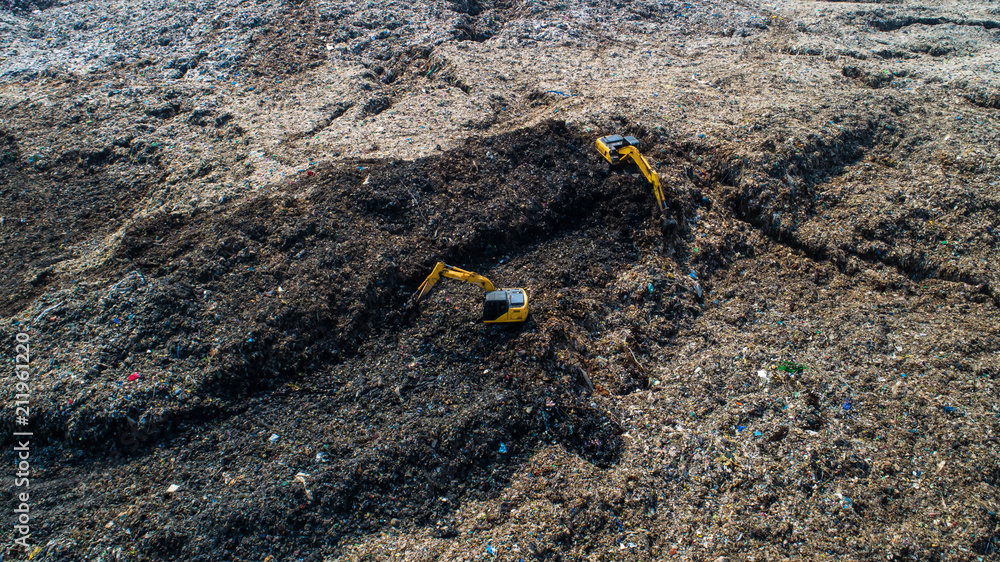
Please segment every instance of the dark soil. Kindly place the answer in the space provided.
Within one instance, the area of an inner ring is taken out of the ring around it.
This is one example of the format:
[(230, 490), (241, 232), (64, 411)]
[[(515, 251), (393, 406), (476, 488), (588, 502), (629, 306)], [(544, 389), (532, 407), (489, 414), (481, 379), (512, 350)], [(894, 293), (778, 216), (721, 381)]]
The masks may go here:
[[(556, 122), (537, 129), (471, 141), (447, 157), (322, 169), (298, 182), (295, 195), (280, 193), (196, 216), (157, 215), (132, 223), (101, 275), (118, 281), (99, 290), (75, 291), (78, 279), (49, 278), (49, 291), (63, 284), (74, 296), (35, 322), (45, 327), (35, 343), (74, 379), (40, 405), (34, 421), (41, 441), (59, 451), (61, 471), (98, 462), (109, 451), (117, 451), (102, 480), (135, 466), (158, 466), (166, 444), (206, 434), (206, 446), (185, 447), (184, 462), (208, 463), (224, 472), (231, 456), (308, 467), (318, 452), (327, 455), (308, 481), (315, 501), (287, 495), (288, 477), (257, 481), (238, 502), (247, 519), (231, 522), (233, 505), (222, 503), (161, 533), (162, 521), (143, 516), (139, 552), (154, 553), (176, 540), (189, 556), (251, 555), (267, 545), (265, 537), (292, 527), (334, 547), (347, 535), (369, 530), (400, 514), (415, 526), (444, 519), (467, 494), (494, 496), (538, 444), (553, 440), (598, 466), (608, 466), (620, 456), (622, 428), (589, 398), (591, 383), (597, 392), (618, 394), (649, 386), (643, 370), (628, 367), (616, 379), (587, 381), (588, 361), (578, 342), (603, 328), (608, 307), (579, 302), (572, 292), (600, 290), (621, 270), (637, 264), (640, 243), (663, 243), (647, 183), (626, 174), (612, 174), (590, 145), (591, 139)], [(439, 258), (527, 288), (534, 312), (528, 323), (511, 327), (476, 324), (481, 295), (464, 287), (446, 287), (416, 315), (412, 291)], [(700, 311), (683, 283), (657, 281), (657, 290), (679, 295), (666, 304), (637, 291), (637, 302), (664, 322), (656, 338), (665, 342), (676, 330), (669, 321), (690, 319)], [(130, 486), (152, 492), (173, 470), (145, 470)], [(80, 205), (69, 200), (35, 212), (45, 224)], [(209, 544), (187, 541), (204, 525), (229, 529)], [(184, 487), (210, 491), (226, 483), (194, 473)], [(43, 494), (55, 498), (68, 493), (54, 477)], [(73, 357), (51, 345), (57, 341), (79, 341)], [(143, 376), (127, 384), (118, 363)], [(680, 218), (691, 206), (680, 199), (675, 210)], [(39, 533), (66, 523), (56, 516)], [(109, 497), (93, 508), (115, 509)], [(321, 523), (334, 519), (341, 522), (334, 530)], [(11, 275), (13, 286), (31, 284)], [(275, 446), (261, 438), (279, 434)]]
[[(142, 24), (142, 40), (173, 54), (154, 61), (128, 45), (94, 42), (78, 55), (101, 67), (90, 74), (38, 72), (33, 50), (2, 61), (19, 81), (0, 86), (0, 275), (4, 341), (31, 335), (32, 535), (28, 553), (10, 541), (0, 559), (65, 560), (694, 560), (793, 559), (988, 560), (1000, 553), (997, 378), (1000, 374), (1000, 230), (995, 83), (952, 78), (990, 67), (994, 8), (978, 4), (968, 18), (949, 6), (778, 2), (793, 18), (709, 3), (460, 1), (421, 5), (291, 2), (279, 8), (234, 2), (233, 29), (204, 6), (189, 4), (159, 30)], [(482, 290), (446, 279), (417, 307), (413, 293), (438, 260), (528, 292), (532, 314), (524, 324), (501, 326), (478, 323)], [(96, 5), (19, 3), (0, 13), (1, 23), (31, 38), (28, 19), (83, 38), (125, 20), (89, 21)], [(596, 137), (613, 133), (636, 135), (667, 188), (668, 210), (660, 215), (648, 183), (630, 167), (610, 169), (593, 147)], [(11, 456), (16, 406), (8, 400), (0, 427)], [(85, 14), (68, 31), (35, 11)]]
[[(444, 540), (459, 533), (455, 510), (464, 503), (500, 499), (532, 455), (553, 443), (599, 471), (621, 464), (627, 423), (612, 397), (666, 387), (675, 398), (705, 392), (691, 415), (708, 416), (741, 394), (727, 374), (701, 358), (695, 388), (656, 369), (684, 341), (715, 342), (711, 355), (726, 354), (718, 329), (703, 332), (722, 313), (723, 324), (754, 332), (769, 307), (746, 280), (748, 259), (758, 264), (753, 277), (778, 275), (797, 317), (835, 318), (839, 312), (811, 310), (822, 302), (809, 297), (852, 274), (857, 258), (886, 266), (873, 278), (877, 291), (918, 291), (910, 277), (937, 276), (933, 267), (869, 255), (859, 246), (846, 252), (797, 240), (800, 225), (818, 214), (816, 191), (823, 178), (840, 174), (874, 147), (893, 146), (869, 122), (812, 142), (825, 149), (809, 160), (780, 153), (758, 162), (718, 148), (673, 143), (642, 130), (629, 131), (657, 147), (649, 152), (690, 178), (672, 191), (667, 220), (657, 216), (648, 183), (624, 171), (611, 171), (591, 146), (592, 136), (553, 121), (540, 127), (470, 142), (446, 156), (411, 161), (375, 161), (321, 168), (282, 191), (194, 216), (161, 214), (133, 221), (97, 279), (47, 275), (45, 285), (68, 296), (35, 321), (39, 352), (51, 357), (55, 383), (33, 419), (48, 459), (39, 491), (47, 516), (35, 533), (51, 537), (75, 521), (62, 555), (80, 552), (89, 526), (106, 525), (109, 537), (130, 535), (134, 556), (153, 559), (169, 549), (186, 559), (246, 558), (266, 552), (281, 558), (312, 552), (339, 552), (347, 540), (389, 527), (425, 527)], [(804, 408), (792, 419), (766, 422), (783, 408), (770, 399), (736, 398), (737, 407), (715, 422), (721, 432), (760, 425), (768, 443), (784, 443), (791, 426), (816, 433), (833, 424), (827, 400), (861, 405), (877, 383), (854, 381), (847, 394), (792, 361), (793, 368), (768, 372), (805, 387)], [(533, 314), (524, 325), (496, 326), (476, 323), (481, 290), (445, 281), (417, 311), (412, 293), (437, 259), (484, 273), (501, 285), (526, 287)], [(873, 460), (832, 450), (807, 457), (817, 475), (870, 476)], [(582, 546), (615, 529), (605, 518), (570, 532)], [(957, 300), (991, 315), (996, 313), (988, 287)], [(769, 542), (793, 531), (783, 526), (744, 529), (752, 539)], [(894, 354), (884, 326), (865, 352)], [(55, 220), (80, 205), (69, 199), (44, 208)], [(706, 220), (730, 225), (723, 236), (698, 236)], [(837, 341), (868, 339), (848, 320)], [(762, 171), (793, 169), (802, 182), (790, 190), (786, 178)], [(885, 500), (853, 495), (856, 510)], [(995, 348), (995, 333), (979, 340), (983, 353)], [(31, 282), (11, 275), (11, 283), (29, 292)], [(706, 442), (699, 437), (690, 453), (700, 458)], [(879, 430), (855, 428), (868, 439), (879, 439)], [(794, 484), (809, 498), (818, 484)], [(58, 349), (59, 342), (77, 342), (72, 351)], [(630, 512), (608, 504), (616, 518)], [(718, 296), (704, 303), (697, 290)], [(955, 273), (977, 282), (975, 271)], [(44, 267), (39, 256), (27, 269)], [(966, 361), (979, 361), (967, 346)], [(773, 246), (788, 239), (790, 251)]]
[[(458, 533), (454, 510), (464, 503), (499, 498), (533, 453), (553, 442), (598, 470), (620, 464), (627, 426), (610, 398), (663, 385), (655, 366), (707, 309), (698, 291), (727, 296), (730, 321), (746, 330), (761, 320), (761, 303), (733, 268), (749, 258), (767, 264), (774, 241), (790, 240), (790, 261), (772, 262), (807, 310), (809, 294), (852, 270), (854, 258), (889, 265), (878, 278), (878, 290), (916, 290), (892, 268), (918, 278), (936, 274), (934, 268), (867, 254), (861, 246), (846, 252), (797, 240), (799, 226), (818, 214), (816, 190), (823, 178), (840, 174), (874, 147), (891, 146), (892, 130), (866, 122), (812, 142), (821, 149), (808, 159), (780, 152), (756, 161), (719, 148), (679, 144), (636, 130), (658, 160), (688, 177), (672, 191), (666, 220), (657, 216), (648, 184), (624, 170), (612, 172), (591, 146), (591, 136), (557, 122), (496, 137), (475, 138), (446, 156), (411, 161), (375, 161), (325, 167), (270, 195), (194, 215), (155, 214), (130, 223), (120, 244), (97, 275), (85, 281), (48, 272), (43, 286), (67, 297), (36, 319), (38, 353), (52, 358), (53, 391), (44, 393), (33, 423), (49, 459), (40, 489), (48, 515), (35, 533), (52, 537), (72, 521), (86, 534), (87, 521), (133, 537), (134, 554), (146, 558), (173, 548), (186, 559), (292, 555), (304, 545), (336, 553), (347, 540), (388, 526), (427, 527), (443, 539)], [(412, 302), (414, 289), (438, 259), (483, 273), (503, 285), (526, 287), (533, 314), (524, 325), (494, 326), (476, 323), (481, 291), (468, 285), (443, 283), (419, 311)], [(774, 374), (806, 381), (805, 409), (790, 422), (803, 430), (821, 431), (831, 423), (825, 401), (841, 392), (799, 368)], [(774, 401), (742, 400), (748, 406), (717, 422), (721, 431), (767, 419)], [(710, 369), (701, 375), (707, 415), (732, 400), (710, 389), (736, 389), (723, 372)], [(871, 460), (812, 455), (818, 471), (872, 471)], [(77, 199), (32, 208), (43, 226), (82, 209)], [(27, 271), (44, 268), (37, 239), (13, 238), (8, 247), (29, 256)], [(698, 238), (699, 221), (728, 222), (726, 235)], [(748, 533), (762, 542), (791, 531), (761, 527)], [(988, 287), (966, 302), (995, 310)], [(780, 424), (767, 429), (767, 442), (783, 442), (789, 428)], [(10, 283), (25, 295), (34, 284), (23, 276), (9, 275)], [(782, 174), (763, 172), (792, 169), (801, 180), (795, 189)], [(845, 400), (860, 402), (865, 391), (855, 388)], [(171, 482), (183, 486), (174, 494), (163, 494)], [(61, 350), (56, 342), (76, 342), (73, 350)], [(83, 545), (66, 543), (66, 556)], [(975, 283), (975, 272), (957, 272)]]

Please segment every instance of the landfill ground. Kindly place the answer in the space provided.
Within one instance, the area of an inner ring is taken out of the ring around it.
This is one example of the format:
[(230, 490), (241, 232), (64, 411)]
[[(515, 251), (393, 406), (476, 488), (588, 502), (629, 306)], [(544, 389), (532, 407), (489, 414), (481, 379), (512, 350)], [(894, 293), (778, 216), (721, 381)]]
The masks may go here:
[[(994, 2), (776, 2), (537, 0), (206, 2), (14, 0), (0, 3), (0, 305), (5, 360), (3, 413), (5, 536), (0, 560), (478, 560), (617, 561), (688, 560), (1000, 560), (1000, 7)], [(413, 292), (438, 260), (484, 274), (501, 287), (525, 287), (532, 307), (527, 323), (508, 326), (479, 323), (482, 289), (446, 279), (417, 307)], [(611, 170), (594, 148), (598, 135), (635, 134), (667, 189), (667, 211), (659, 214), (649, 184), (632, 169)], [(15, 400), (18, 333), (29, 335), (30, 414), (22, 425)], [(29, 488), (15, 486), (17, 431), (31, 430)], [(19, 545), (15, 507), (30, 492), (30, 536)]]

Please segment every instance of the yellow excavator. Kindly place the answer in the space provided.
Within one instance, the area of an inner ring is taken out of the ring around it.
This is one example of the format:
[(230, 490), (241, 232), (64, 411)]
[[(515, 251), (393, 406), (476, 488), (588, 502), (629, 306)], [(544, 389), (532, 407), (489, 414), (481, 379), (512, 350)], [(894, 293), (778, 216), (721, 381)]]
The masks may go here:
[(648, 181), (653, 184), (653, 189), (660, 211), (665, 211), (665, 198), (659, 178), (646, 159), (639, 151), (640, 141), (632, 136), (610, 135), (598, 139), (596, 143), (599, 151), (608, 162), (613, 166), (629, 160), (636, 164)]
[(528, 314), (528, 301), (526, 292), (522, 288), (496, 289), (492, 282), (485, 277), (444, 263), (439, 261), (430, 274), (419, 287), (416, 299), (417, 304), (423, 300), (441, 277), (455, 279), (480, 286), (487, 291), (484, 303), (482, 321), (488, 323), (512, 323), (526, 321)]

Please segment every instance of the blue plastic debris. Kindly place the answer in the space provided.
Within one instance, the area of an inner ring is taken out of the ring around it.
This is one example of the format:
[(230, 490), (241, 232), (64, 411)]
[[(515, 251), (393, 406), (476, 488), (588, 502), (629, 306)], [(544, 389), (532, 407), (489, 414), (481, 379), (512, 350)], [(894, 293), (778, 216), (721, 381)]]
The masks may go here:
[(504, 454), (507, 452), (507, 448), (505, 444), (506, 443), (501, 442), (499, 448), (499, 453)]

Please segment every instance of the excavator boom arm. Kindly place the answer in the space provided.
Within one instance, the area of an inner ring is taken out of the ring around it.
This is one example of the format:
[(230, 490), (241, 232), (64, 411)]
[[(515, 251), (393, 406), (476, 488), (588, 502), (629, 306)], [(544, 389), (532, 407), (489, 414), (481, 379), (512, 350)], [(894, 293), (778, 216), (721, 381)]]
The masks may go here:
[(665, 196), (658, 175), (638, 149), (639, 145), (639, 140), (631, 136), (611, 135), (597, 139), (597, 148), (604, 158), (614, 166), (624, 161), (629, 160), (633, 161), (652, 185), (660, 212), (665, 211)]
[(644, 156), (633, 146), (626, 146), (618, 150), (622, 160), (631, 159), (638, 167), (650, 183), (653, 183), (654, 194), (656, 197), (658, 205), (661, 211), (665, 209), (665, 198), (658, 175), (652, 168)]
[(441, 277), (456, 279), (480, 286), (488, 292), (496, 290), (493, 283), (488, 279), (478, 274), (445, 264), (444, 262), (438, 262), (430, 274), (418, 288), (417, 302), (423, 300)]
[(488, 323), (507, 323), (524, 322), (528, 316), (528, 298), (524, 288), (511, 288), (497, 289), (490, 280), (481, 275), (439, 262), (438, 261), (430, 274), (419, 287), (415, 300), (415, 305), (426, 297), (441, 277), (445, 277), (462, 281), (482, 287), (486, 291), (481, 321)]

